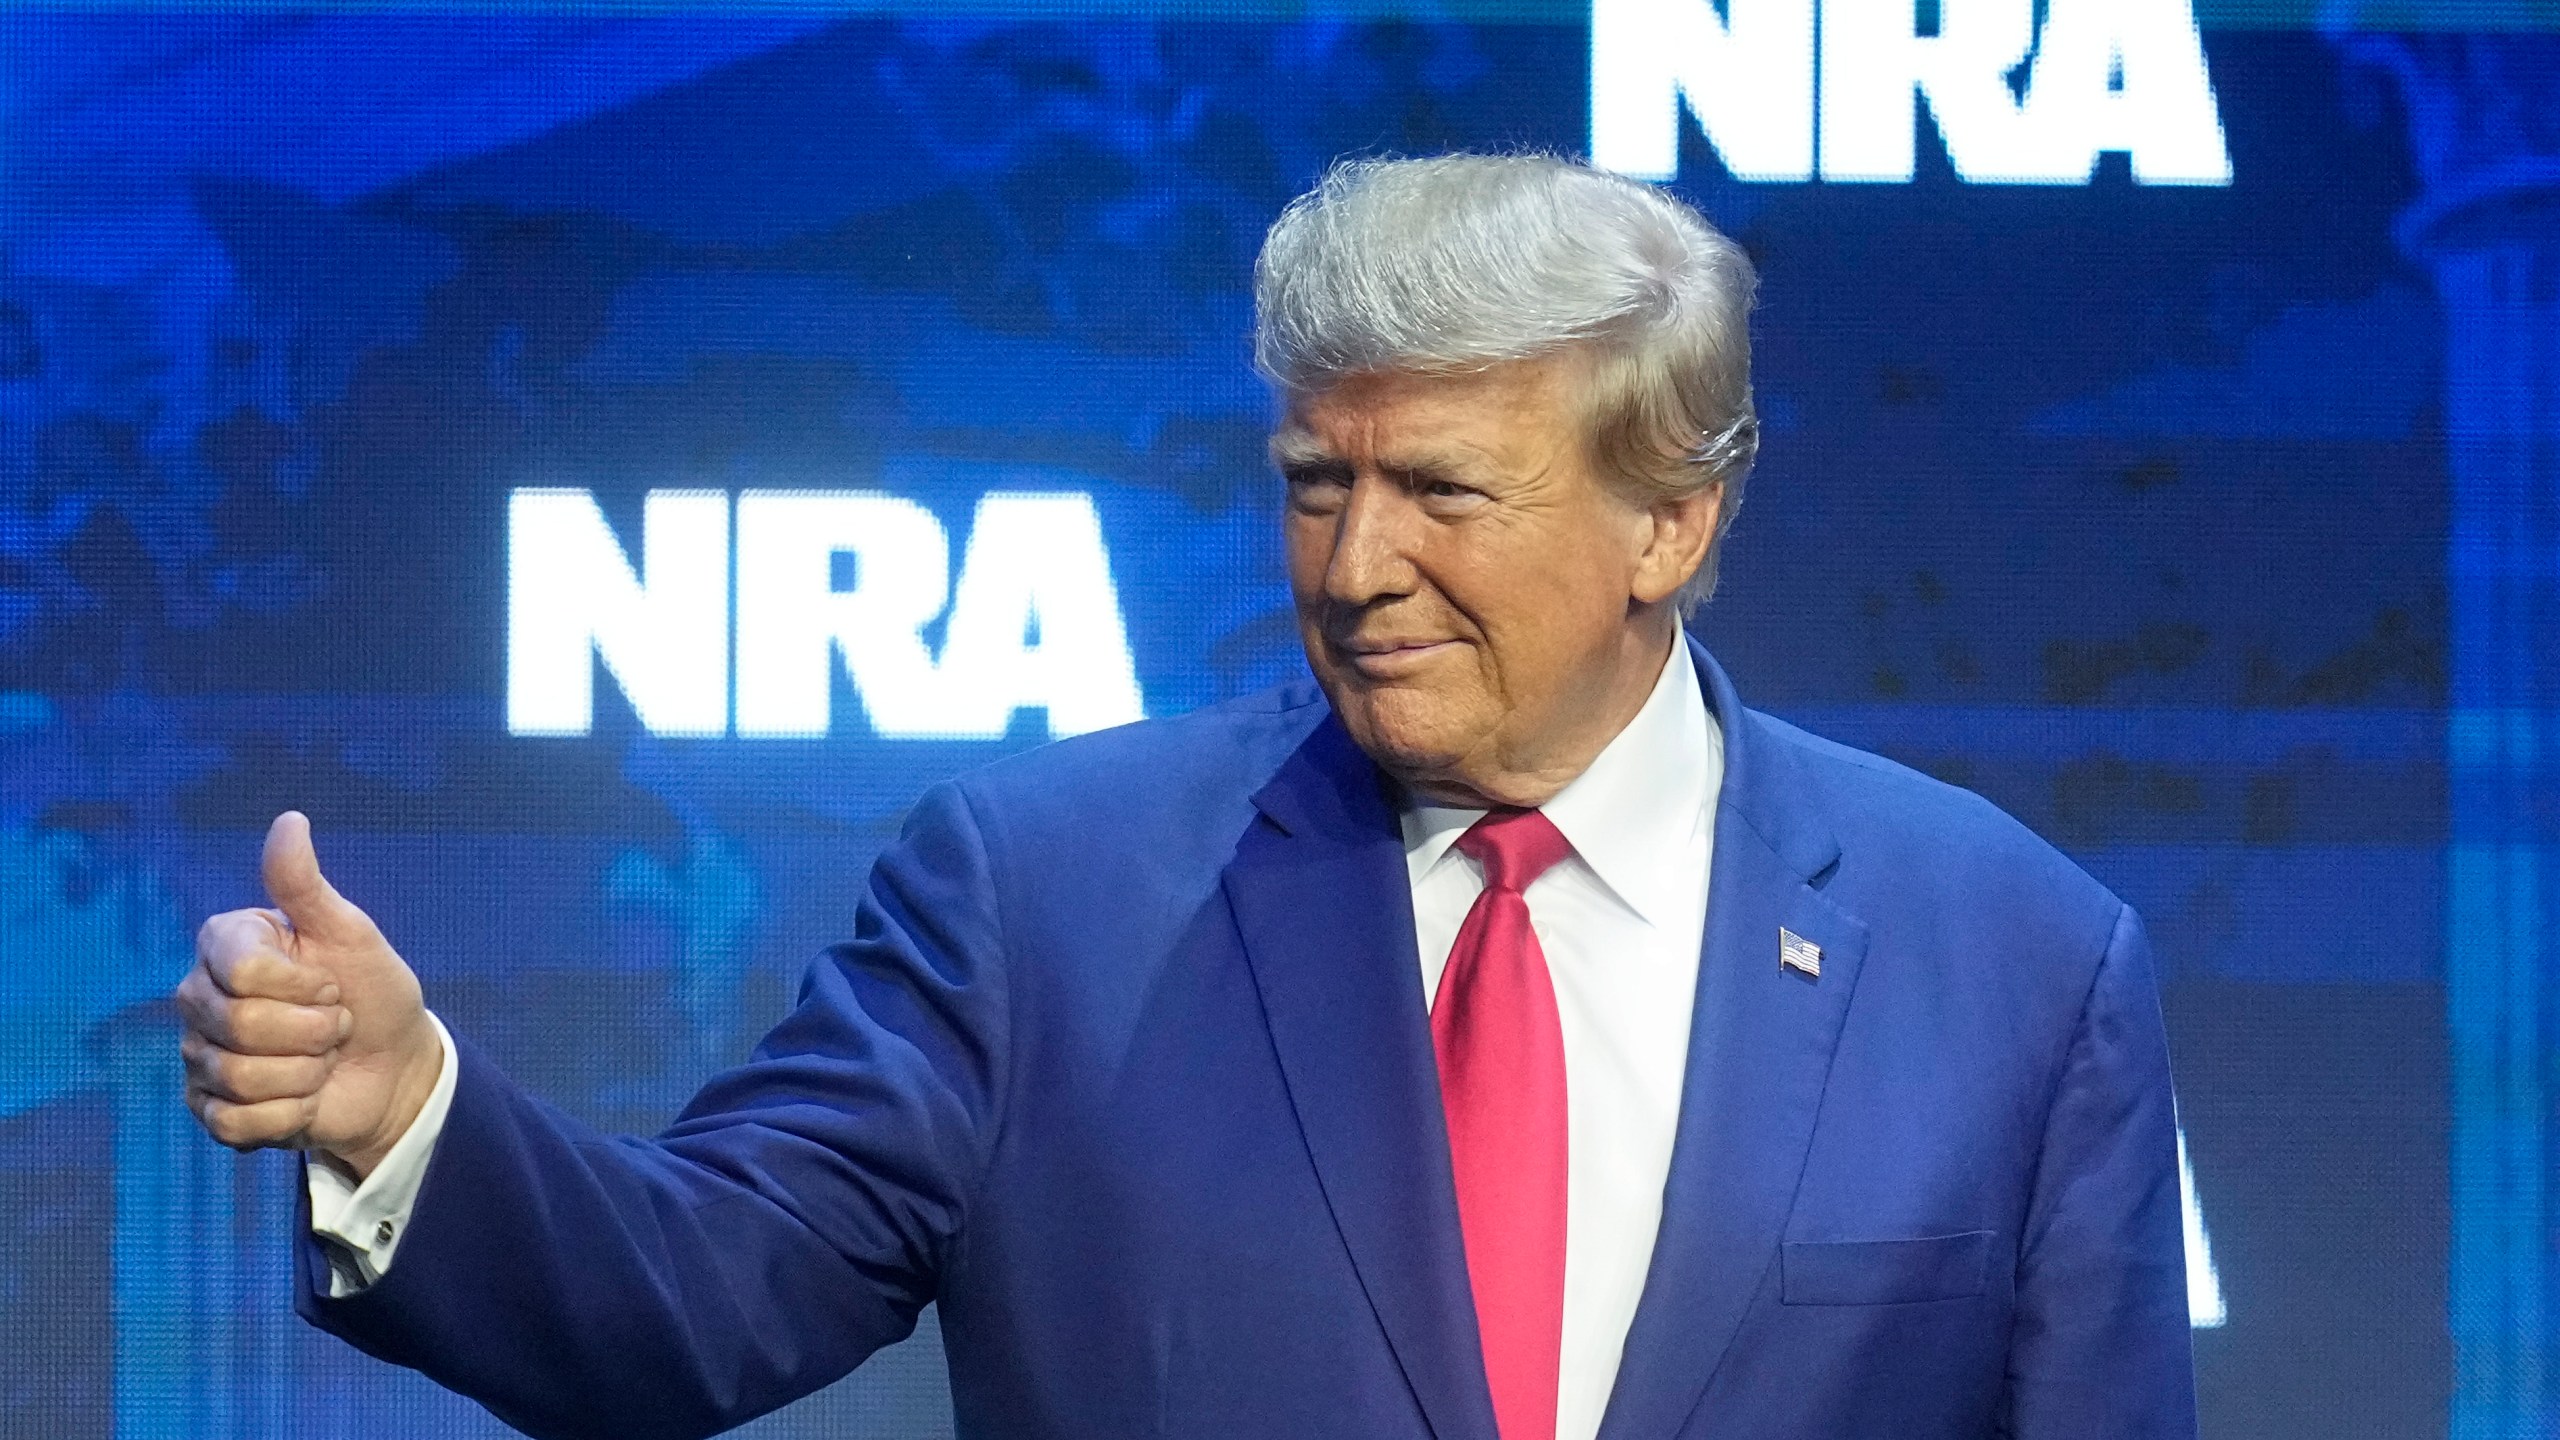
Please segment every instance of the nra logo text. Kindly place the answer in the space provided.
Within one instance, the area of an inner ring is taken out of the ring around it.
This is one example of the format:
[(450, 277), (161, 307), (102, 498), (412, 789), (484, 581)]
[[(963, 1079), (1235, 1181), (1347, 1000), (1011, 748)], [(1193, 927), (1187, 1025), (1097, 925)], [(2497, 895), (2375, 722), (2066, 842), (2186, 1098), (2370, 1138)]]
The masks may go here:
[(2102, 153), (2124, 152), (2137, 183), (2227, 186), (2232, 168), (2190, 0), (2043, 0), (2040, 27), (2037, 0), (1936, 0), (1932, 26), (1913, 0), (1725, 0), (1721, 11), (1708, 0), (1594, 0), (1591, 56), (1591, 153), (1596, 164), (1635, 177), (1669, 180), (1675, 173), (1683, 104), (1729, 172), (1750, 181), (1908, 182), (1914, 176), (1917, 112), (1924, 106), (1959, 177), (1971, 182), (2087, 185)]
[(759, 490), (658, 490), (647, 493), (636, 567), (588, 490), (528, 488), (510, 496), (508, 549), (507, 720), (514, 735), (588, 735), (599, 660), (645, 730), (658, 735), (811, 738), (829, 735), (839, 663), (871, 733), (881, 738), (1003, 738), (1018, 709), (1041, 709), (1051, 735), (1075, 734), (1142, 718), (1143, 706), (1096, 508), (1084, 492), (995, 492), (980, 497), (954, 582), (952, 542), (939, 518), (917, 501), (881, 491)]

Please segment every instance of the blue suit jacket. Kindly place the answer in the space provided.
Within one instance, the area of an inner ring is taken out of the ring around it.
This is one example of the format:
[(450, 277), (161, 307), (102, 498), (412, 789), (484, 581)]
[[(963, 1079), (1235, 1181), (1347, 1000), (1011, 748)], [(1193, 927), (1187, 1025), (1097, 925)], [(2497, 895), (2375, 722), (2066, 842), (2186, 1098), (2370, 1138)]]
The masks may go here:
[[(335, 1301), (306, 1229), (299, 1260), (301, 1312), (374, 1355), (420, 1369), (537, 1436), (704, 1436), (840, 1377), (939, 1301), (960, 1434), (978, 1437), (1493, 1437), (1420, 987), (1402, 844), (1379, 774), (1304, 683), (1199, 713), (1057, 743), (932, 790), (875, 869), (848, 939), (814, 963), (795, 1011), (656, 1139), (605, 1138), (516, 1088), (466, 1042), (452, 1111), (395, 1266), (370, 1291)], [(1602, 1432), (1604, 1440), (2188, 1437), (2194, 1427), (2171, 1092), (2154, 977), (2134, 915), (2049, 847), (1975, 797), (1743, 709), (1719, 668), (1695, 652), (1727, 744), (1693, 1039), (1661, 1231)], [(1818, 981), (1777, 964), (1780, 927), (1821, 945)]]

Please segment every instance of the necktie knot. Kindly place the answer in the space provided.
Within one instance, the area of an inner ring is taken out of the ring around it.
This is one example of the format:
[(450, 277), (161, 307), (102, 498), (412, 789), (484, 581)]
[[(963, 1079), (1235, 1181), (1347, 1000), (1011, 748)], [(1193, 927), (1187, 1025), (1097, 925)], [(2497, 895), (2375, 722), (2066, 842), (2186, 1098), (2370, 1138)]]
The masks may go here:
[(1455, 842), (1458, 849), (1481, 864), (1487, 889), (1522, 892), (1547, 870), (1573, 852), (1571, 845), (1553, 823), (1537, 809), (1492, 810), (1476, 822)]

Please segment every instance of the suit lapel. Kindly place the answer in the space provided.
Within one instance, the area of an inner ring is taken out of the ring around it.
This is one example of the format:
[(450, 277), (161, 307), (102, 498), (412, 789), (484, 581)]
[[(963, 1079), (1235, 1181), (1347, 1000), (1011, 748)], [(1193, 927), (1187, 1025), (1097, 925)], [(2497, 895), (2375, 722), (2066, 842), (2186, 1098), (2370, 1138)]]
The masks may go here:
[[(1867, 928), (1808, 884), (1839, 862), (1840, 852), (1785, 751), (1740, 704), (1719, 666), (1692, 647), (1724, 734), (1726, 767), (1716, 819), (1707, 916), (1686, 1074), (1661, 1227), (1601, 1432), (1601, 1440), (1670, 1440), (1693, 1413), (1775, 1258), (1809, 1143), (1834, 1050), (1866, 947)], [(1821, 947), (1819, 980), (1778, 965), (1781, 928)]]
[(1399, 828), (1371, 763), (1329, 716), (1254, 799), (1261, 817), (1242, 839), (1223, 877), (1295, 1111), (1329, 1206), (1375, 1313), (1423, 1412), (1440, 1440), (1493, 1436), (1495, 1425), (1483, 1369), (1418, 969), (1409, 886)]

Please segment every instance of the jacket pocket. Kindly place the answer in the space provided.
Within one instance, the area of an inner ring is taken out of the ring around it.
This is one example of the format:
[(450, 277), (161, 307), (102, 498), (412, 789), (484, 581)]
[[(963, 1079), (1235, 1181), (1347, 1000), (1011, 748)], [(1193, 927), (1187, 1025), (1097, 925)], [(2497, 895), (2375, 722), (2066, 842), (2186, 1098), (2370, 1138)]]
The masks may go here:
[(1787, 1242), (1782, 1247), (1781, 1302), (1792, 1305), (1872, 1305), (1966, 1298), (1983, 1293), (1994, 1231), (1975, 1231), (1919, 1238), (1834, 1242)]

